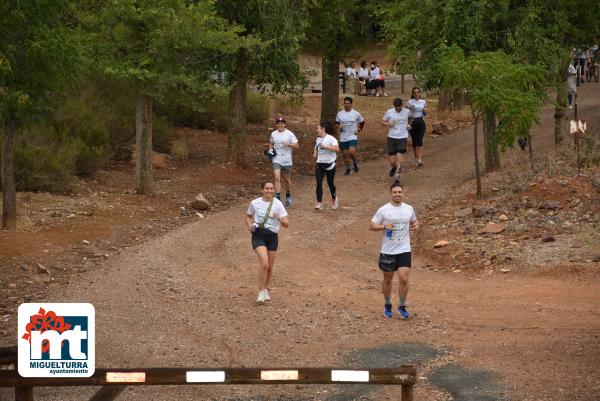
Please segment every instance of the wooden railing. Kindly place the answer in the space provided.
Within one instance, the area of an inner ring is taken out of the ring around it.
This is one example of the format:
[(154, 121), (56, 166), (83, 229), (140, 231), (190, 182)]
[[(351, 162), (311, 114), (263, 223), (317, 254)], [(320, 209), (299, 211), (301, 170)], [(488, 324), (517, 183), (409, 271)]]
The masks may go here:
[(15, 387), (15, 401), (33, 401), (33, 387), (64, 386), (104, 386), (89, 400), (94, 401), (102, 400), (107, 401), (114, 400), (128, 385), (207, 385), (240, 384), (359, 384), (384, 385), (401, 385), (401, 401), (414, 401), (413, 389), (416, 379), (416, 369), (412, 366), (403, 366), (396, 368), (348, 369), (342, 368), (152, 368), (96, 369), (93, 376), (86, 378), (77, 377), (69, 378), (26, 378), (19, 375), (16, 368), (16, 346), (9, 349), (0, 349), (0, 364), (6, 365), (12, 363), (13, 369), (0, 370), (0, 387)]

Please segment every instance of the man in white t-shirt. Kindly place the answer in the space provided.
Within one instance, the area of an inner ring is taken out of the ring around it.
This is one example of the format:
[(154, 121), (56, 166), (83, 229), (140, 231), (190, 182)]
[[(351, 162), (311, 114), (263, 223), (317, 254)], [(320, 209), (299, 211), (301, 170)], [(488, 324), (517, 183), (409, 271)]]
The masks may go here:
[(350, 62), (345, 72), (346, 78), (350, 78), (355, 79), (357, 78), (357, 71), (356, 71), (354, 62)]
[(392, 291), (393, 279), (396, 271), (398, 272), (399, 282), (398, 292), (399, 296), (399, 303), (398, 312), (401, 318), (408, 319), (411, 315), (406, 309), (406, 300), (408, 292), (408, 280), (411, 263), (411, 249), (409, 232), (410, 228), (419, 229), (419, 224), (412, 206), (403, 203), (404, 193), (402, 185), (396, 180), (390, 187), (391, 202), (381, 207), (372, 218), (370, 226), (370, 231), (386, 231), (382, 239), (379, 266), (383, 273), (382, 289), (385, 301), (384, 308), (384, 317), (389, 318), (393, 317), (392, 306)]
[(344, 109), (337, 113), (336, 122), (339, 128), (339, 147), (342, 153), (346, 168), (344, 175), (348, 175), (359, 172), (359, 167), (357, 150), (358, 140), (357, 134), (364, 128), (364, 120), (360, 113), (353, 109), (353, 99), (350, 97), (344, 97)]
[(275, 155), (272, 159), (272, 164), (274, 175), (276, 198), (281, 199), (281, 180), (282, 174), (286, 189), (285, 206), (292, 206), (291, 187), (291, 176), (293, 163), (292, 160), (292, 151), (299, 147), (298, 141), (295, 135), (286, 128), (286, 120), (282, 117), (277, 117), (276, 122), (277, 130), (272, 132), (270, 138), (270, 147), (275, 150)]
[(568, 108), (571, 109), (573, 108), (573, 100), (576, 96), (577, 91), (576, 78), (577, 73), (573, 63), (570, 63), (568, 69), (567, 83), (568, 101)]
[(383, 125), (388, 126), (387, 148), (391, 167), (389, 174), (390, 177), (395, 177), (398, 181), (402, 170), (402, 165), (407, 148), (408, 128), (408, 122), (410, 111), (402, 106), (402, 101), (400, 97), (393, 100), (393, 107), (387, 110), (383, 118)]

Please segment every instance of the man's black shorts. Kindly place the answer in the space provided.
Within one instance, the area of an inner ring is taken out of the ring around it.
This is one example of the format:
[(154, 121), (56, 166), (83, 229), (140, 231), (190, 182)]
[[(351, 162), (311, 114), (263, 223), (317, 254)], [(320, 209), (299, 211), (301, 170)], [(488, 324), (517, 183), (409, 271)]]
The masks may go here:
[(406, 153), (407, 145), (407, 138), (397, 139), (388, 137), (387, 140), (387, 145), (388, 155), (393, 156), (400, 152), (402, 154)]
[(253, 250), (260, 246), (265, 246), (268, 251), (277, 251), (278, 247), (278, 234), (264, 228), (256, 228), (252, 235), (252, 244)]
[(405, 252), (399, 254), (393, 255), (385, 254), (381, 253), (379, 260), (379, 267), (382, 271), (387, 272), (395, 272), (398, 268), (403, 267), (411, 268), (411, 252)]

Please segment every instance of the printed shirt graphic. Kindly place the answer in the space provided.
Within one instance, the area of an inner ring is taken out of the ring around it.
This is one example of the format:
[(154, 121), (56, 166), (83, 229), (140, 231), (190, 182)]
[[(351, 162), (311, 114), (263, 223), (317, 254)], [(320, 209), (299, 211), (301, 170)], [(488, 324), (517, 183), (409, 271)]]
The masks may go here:
[(417, 100), (415, 99), (409, 99), (407, 103), (413, 107), (412, 114), (414, 119), (415, 118), (423, 118), (424, 114), (422, 113), (426, 106), (426, 101), (422, 99)]
[(317, 150), (317, 163), (331, 163), (335, 161), (337, 156), (335, 151), (330, 150), (321, 148), (321, 143), (329, 147), (338, 145), (336, 138), (328, 134), (324, 138), (318, 137), (316, 140), (316, 144), (315, 146)]
[(386, 111), (383, 120), (387, 122), (391, 121), (395, 122), (393, 126), (389, 128), (388, 133), (388, 137), (398, 139), (408, 138), (408, 129), (407, 131), (408, 118), (410, 114), (410, 110), (406, 108), (402, 108), (401, 112), (397, 112), (395, 108), (391, 108)]
[(285, 131), (281, 132), (277, 130), (273, 131), (270, 138), (270, 142), (273, 146), (277, 153), (271, 162), (277, 163), (283, 166), (290, 166), (293, 164), (292, 159), (292, 148), (282, 144), (285, 143), (298, 143), (296, 136), (290, 131), (286, 129)]
[(339, 132), (340, 138), (340, 142), (347, 142), (353, 140), (357, 140), (358, 124), (364, 121), (364, 120), (360, 113), (353, 109), (348, 112), (344, 110), (340, 111), (336, 116), (336, 120), (340, 125)]
[(381, 246), (381, 253), (393, 255), (411, 251), (409, 230), (411, 222), (416, 221), (416, 216), (414, 210), (410, 205), (403, 203), (399, 206), (394, 206), (391, 202), (380, 208), (372, 218), (373, 224), (382, 224), (386, 225), (390, 223), (394, 225), (391, 238), (386, 235), (386, 229), (384, 233)]
[[(264, 221), (270, 202), (265, 202), (262, 198), (263, 197), (252, 200), (246, 214), (253, 216), (253, 222), (259, 225)], [(281, 226), (279, 220), (272, 216), (275, 212), (279, 213), (279, 217), (284, 217), (288, 215), (281, 201), (275, 198), (269, 214), (269, 217), (264, 227), (275, 233), (279, 233)]]

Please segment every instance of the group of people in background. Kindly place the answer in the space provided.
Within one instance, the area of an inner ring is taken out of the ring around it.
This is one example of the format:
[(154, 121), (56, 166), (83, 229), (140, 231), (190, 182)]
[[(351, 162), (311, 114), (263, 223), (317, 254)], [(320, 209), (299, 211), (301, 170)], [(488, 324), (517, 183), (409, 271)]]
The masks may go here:
[(377, 61), (373, 61), (367, 66), (367, 61), (361, 61), (359, 70), (356, 70), (354, 62), (350, 62), (345, 71), (345, 75), (346, 79), (353, 79), (358, 80), (358, 82), (361, 87), (360, 94), (368, 96), (383, 96), (387, 97), (388, 95), (385, 90), (385, 76), (384, 74), (378, 65)]
[(594, 71), (597, 67), (596, 65), (600, 60), (596, 60), (600, 57), (600, 52), (598, 52), (598, 46), (595, 45), (590, 47), (582, 47), (573, 49), (572, 60), (568, 67), (567, 82), (568, 108), (572, 110), (574, 101), (577, 95), (577, 85), (585, 82), (586, 70)]
[[(414, 87), (409, 100), (404, 105), (401, 98), (395, 98), (391, 107), (383, 115), (382, 124), (387, 127), (387, 148), (390, 165), (389, 176), (395, 178), (390, 190), (390, 203), (383, 205), (371, 219), (370, 231), (384, 231), (378, 265), (383, 274), (382, 290), (384, 297), (384, 317), (393, 318), (392, 297), (392, 283), (397, 272), (399, 285), (398, 290), (399, 298), (398, 315), (405, 320), (411, 316), (405, 307), (408, 291), (408, 278), (411, 265), (410, 228), (418, 229), (418, 222), (413, 208), (403, 202), (404, 189), (400, 181), (401, 172), (405, 169), (404, 160), (409, 134), (412, 141), (415, 167), (423, 167), (422, 153), (427, 103), (420, 96), (420, 87)], [(275, 120), (277, 129), (270, 134), (269, 147), (264, 153), (271, 159), (275, 182), (264, 182), (261, 188), (262, 196), (251, 201), (244, 220), (252, 238), (251, 242), (259, 263), (258, 285), (259, 291), (256, 303), (261, 305), (272, 300), (269, 287), (278, 247), (278, 234), (281, 228), (289, 226), (286, 207), (292, 206), (291, 175), (293, 166), (292, 153), (299, 145), (297, 137), (289, 130), (283, 117), (279, 117)], [(353, 97), (344, 97), (343, 109), (338, 112), (335, 120), (339, 134), (339, 143), (336, 137), (334, 123), (323, 121), (316, 126), (316, 137), (313, 153), (315, 161), (316, 199), (315, 210), (323, 211), (323, 180), (325, 179), (329, 188), (331, 200), (331, 209), (338, 209), (340, 205), (335, 183), (337, 152), (341, 151), (345, 167), (345, 176), (360, 172), (358, 156), (358, 138), (366, 123), (361, 114), (353, 108)], [(285, 205), (281, 200), (282, 179), (286, 188)]]

